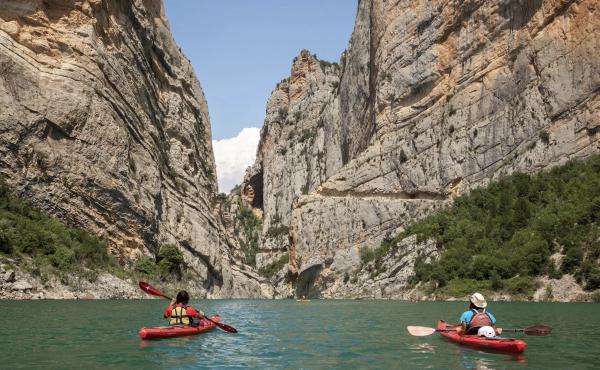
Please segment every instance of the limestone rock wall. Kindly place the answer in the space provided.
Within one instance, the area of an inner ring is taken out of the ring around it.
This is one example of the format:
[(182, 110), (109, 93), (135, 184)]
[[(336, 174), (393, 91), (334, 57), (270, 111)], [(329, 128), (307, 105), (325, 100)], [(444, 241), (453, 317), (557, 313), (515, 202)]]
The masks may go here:
[[(451, 202), (454, 197), (501, 176), (516, 172), (533, 172), (599, 152), (600, 102), (599, 18), (600, 4), (595, 0), (407, 1), (360, 0), (356, 24), (347, 52), (342, 59), (339, 89), (324, 90), (318, 102), (305, 97), (298, 105), (305, 112), (321, 112), (307, 121), (286, 123), (285, 130), (323, 125), (323, 144), (318, 133), (314, 145), (297, 147), (285, 134), (267, 135), (283, 128), (267, 119), (258, 161), (263, 173), (265, 226), (280, 218), (289, 228), (290, 270), (297, 272), (297, 288), (312, 289), (311, 294), (329, 297), (344, 297), (359, 294), (355, 284), (342, 283), (346, 274), (360, 274), (359, 249), (378, 246), (386, 235), (395, 235), (407, 224)], [(405, 280), (388, 280), (378, 283), (379, 296), (400, 296)], [(294, 150), (290, 156), (277, 156), (279, 148)], [(283, 178), (299, 185), (295, 187), (278, 179)], [(269, 103), (271, 108), (276, 100), (277, 90)], [(302, 193), (296, 188), (307, 183)]]
[(111, 252), (127, 264), (143, 255), (153, 254), (160, 243), (175, 242), (183, 252), (186, 264), (197, 274), (193, 285), (207, 296), (257, 297), (264, 293), (258, 281), (243, 270), (233, 256), (236, 248), (212, 212), (216, 184), (209, 118), (205, 98), (188, 60), (184, 57), (171, 36), (161, 0), (3, 0), (0, 9), (0, 171), (11, 185), (38, 207), (74, 226), (83, 228), (108, 241)]

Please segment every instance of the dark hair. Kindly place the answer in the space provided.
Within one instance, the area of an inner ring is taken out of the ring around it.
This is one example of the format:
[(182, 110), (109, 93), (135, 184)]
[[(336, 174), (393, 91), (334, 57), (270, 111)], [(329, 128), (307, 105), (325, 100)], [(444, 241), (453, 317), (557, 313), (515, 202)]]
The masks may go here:
[(176, 301), (176, 303), (180, 303), (187, 304), (189, 301), (189, 294), (184, 289), (177, 294)]
[(477, 310), (480, 309), (480, 308), (476, 306), (475, 306), (471, 301), (469, 307), (470, 310), (475, 309)]

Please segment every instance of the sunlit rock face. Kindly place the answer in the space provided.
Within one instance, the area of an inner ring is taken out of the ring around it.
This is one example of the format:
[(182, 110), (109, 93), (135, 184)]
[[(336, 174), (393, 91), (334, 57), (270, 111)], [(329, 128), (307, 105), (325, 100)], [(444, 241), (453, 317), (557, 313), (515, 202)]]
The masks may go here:
[(112, 254), (119, 257), (123, 263), (130, 263), (140, 256), (154, 253), (160, 243), (174, 243), (183, 251), (186, 264), (195, 272), (191, 284), (199, 294), (215, 297), (258, 297), (265, 293), (254, 275), (239, 267), (239, 253), (212, 212), (216, 187), (215, 170), (207, 105), (203, 93), (190, 64), (174, 42), (160, 0), (32, 0), (3, 0), (0, 11), (0, 170), (9, 183), (36, 206), (74, 226), (84, 228), (107, 241)]
[[(338, 67), (325, 65), (304, 51), (293, 64), (291, 77), (280, 83), (269, 100), (258, 159), (252, 170), (262, 176), (263, 191), (261, 201), (264, 219), (264, 249), (274, 251), (283, 246), (289, 251), (291, 282), (304, 292), (325, 297), (371, 296), (401, 298), (419, 248), (427, 255), (436, 255), (427, 243), (419, 247), (416, 243), (403, 242), (400, 249), (407, 252), (386, 258), (386, 270), (376, 279), (361, 271), (359, 249), (378, 246), (387, 235), (396, 235), (404, 226), (450, 203), (457, 196), (511, 172), (533, 172), (599, 152), (600, 120), (600, 61), (598, 57), (600, 4), (596, 1), (530, 1), (514, 0), (492, 1), (403, 1), (363, 0), (359, 2), (355, 28), (347, 50)], [(268, 232), (282, 225), (285, 235)]]

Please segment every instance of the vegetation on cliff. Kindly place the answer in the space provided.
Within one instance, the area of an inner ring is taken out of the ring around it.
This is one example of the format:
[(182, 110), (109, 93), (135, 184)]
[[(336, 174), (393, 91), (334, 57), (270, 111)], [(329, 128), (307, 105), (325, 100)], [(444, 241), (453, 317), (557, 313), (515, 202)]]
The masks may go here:
[(286, 265), (289, 261), (289, 254), (285, 253), (280, 257), (276, 260), (260, 269), (259, 268), (259, 273), (264, 276), (270, 279)]
[(600, 289), (600, 269), (598, 263), (600, 255), (600, 156), (595, 156), (586, 161), (572, 161), (562, 166), (532, 175), (514, 174), (456, 199), (453, 206), (432, 215), (412, 225), (391, 241), (387, 241), (374, 252), (363, 254), (363, 260), (380, 259), (403, 238), (412, 235), (417, 235), (418, 240), (434, 239), (441, 253), (440, 258), (430, 262), (420, 258), (416, 261), (413, 282), (433, 282), (438, 289), (450, 295), (458, 296), (472, 290), (491, 290), (530, 295), (535, 288), (533, 277), (543, 275), (558, 279), (564, 274), (572, 274), (586, 290)]
[(33, 274), (45, 278), (44, 272), (50, 270), (59, 273), (78, 273), (95, 280), (97, 270), (104, 270), (117, 266), (114, 260), (108, 255), (105, 243), (84, 231), (66, 226), (56, 219), (48, 216), (12, 194), (6, 184), (0, 180), (0, 252), (18, 260), (30, 258), (28, 267)]
[(108, 254), (106, 244), (101, 240), (83, 230), (67, 226), (58, 220), (45, 214), (11, 193), (9, 187), (0, 179), (0, 254), (16, 261), (31, 273), (45, 281), (52, 275), (59, 276), (64, 283), (69, 284), (69, 275), (77, 275), (94, 282), (99, 272), (107, 271), (122, 277), (129, 277), (135, 274), (153, 278), (167, 278), (171, 276), (182, 276), (183, 256), (176, 246), (167, 244), (160, 247), (156, 259), (144, 257), (137, 262), (133, 270), (125, 269), (112, 257)]
[(239, 212), (236, 217), (237, 217), (236, 229), (235, 232), (238, 238), (241, 249), (245, 256), (246, 263), (252, 266), (256, 267), (256, 255), (259, 250), (259, 241), (262, 228), (262, 220), (257, 217), (249, 206), (243, 203), (240, 206)]

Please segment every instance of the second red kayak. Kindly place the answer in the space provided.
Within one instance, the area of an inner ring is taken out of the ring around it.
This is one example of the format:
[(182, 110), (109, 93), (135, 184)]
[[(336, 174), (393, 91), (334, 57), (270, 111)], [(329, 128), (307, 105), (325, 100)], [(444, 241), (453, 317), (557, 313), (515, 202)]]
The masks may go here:
[[(206, 320), (201, 320), (199, 327), (175, 327), (171, 326), (150, 328), (142, 328), (139, 333), (140, 338), (145, 340), (150, 339), (161, 339), (195, 335), (203, 333), (212, 330), (216, 327), (216, 324)], [(210, 319), (215, 322), (219, 322), (221, 318), (219, 315), (215, 315)]]
[[(528, 344), (523, 341), (518, 339), (504, 338), (490, 338), (474, 335), (462, 335), (454, 331), (438, 331), (442, 336), (454, 342), (477, 349), (497, 351), (501, 352), (519, 354), (523, 352), (526, 348)], [(437, 330), (442, 330), (455, 329), (456, 327), (441, 320), (438, 320)]]

